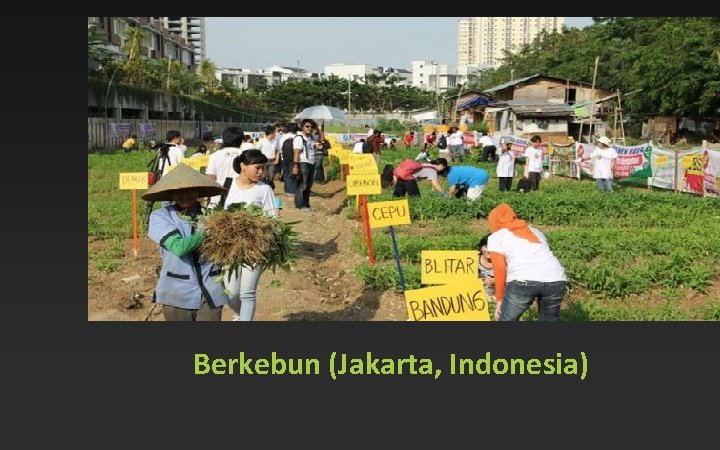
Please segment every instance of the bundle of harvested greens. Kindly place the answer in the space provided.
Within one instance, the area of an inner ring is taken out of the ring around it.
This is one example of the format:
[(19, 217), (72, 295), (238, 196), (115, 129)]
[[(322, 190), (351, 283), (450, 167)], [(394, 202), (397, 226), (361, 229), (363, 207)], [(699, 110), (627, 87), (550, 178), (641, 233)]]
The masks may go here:
[(297, 235), (292, 226), (298, 222), (285, 222), (265, 216), (261, 208), (253, 205), (233, 204), (226, 210), (213, 210), (204, 220), (205, 238), (199, 252), (209, 261), (224, 267), (226, 271), (237, 273), (241, 265), (255, 267), (259, 265), (274, 272), (277, 266), (287, 271), (296, 259)]

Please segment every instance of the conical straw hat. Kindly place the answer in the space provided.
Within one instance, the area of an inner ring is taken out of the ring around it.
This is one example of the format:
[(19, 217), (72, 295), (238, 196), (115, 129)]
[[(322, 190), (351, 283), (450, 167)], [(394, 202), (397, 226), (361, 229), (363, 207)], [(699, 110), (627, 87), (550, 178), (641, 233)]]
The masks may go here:
[(172, 196), (174, 191), (185, 189), (197, 189), (200, 197), (209, 197), (221, 194), (227, 190), (224, 187), (209, 178), (208, 176), (197, 171), (185, 164), (180, 163), (172, 171), (165, 175), (154, 185), (141, 196), (142, 199), (150, 201), (174, 200)]

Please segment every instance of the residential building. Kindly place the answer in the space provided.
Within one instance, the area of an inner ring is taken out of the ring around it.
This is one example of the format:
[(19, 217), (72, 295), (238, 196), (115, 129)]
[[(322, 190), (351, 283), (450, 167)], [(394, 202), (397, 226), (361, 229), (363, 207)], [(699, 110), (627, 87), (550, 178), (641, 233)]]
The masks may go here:
[(443, 92), (467, 82), (467, 75), (463, 76), (458, 73), (457, 67), (445, 64), (440, 64), (436, 61), (426, 60), (416, 60), (412, 62), (412, 85), (421, 89), (439, 92)]
[(95, 26), (99, 36), (107, 43), (104, 47), (106, 51), (119, 57), (124, 54), (125, 45), (128, 38), (127, 29), (133, 27), (141, 27), (144, 35), (142, 44), (139, 51), (142, 56), (151, 59), (161, 59), (166, 57), (174, 60), (178, 60), (189, 69), (193, 69), (195, 65), (195, 49), (193, 43), (164, 27), (161, 22), (150, 17), (88, 17), (88, 26)]
[(412, 72), (405, 69), (398, 69), (391, 67), (385, 68), (381, 66), (376, 66), (365, 64), (348, 64), (336, 63), (324, 67), (324, 75), (328, 77), (333, 75), (344, 79), (353, 80), (360, 83), (364, 83), (368, 75), (381, 75), (386, 74), (395, 78), (395, 85), (409, 85), (411, 81)]
[(479, 65), (494, 67), (501, 65), (505, 50), (513, 53), (521, 49), (523, 45), (531, 43), (535, 37), (543, 31), (554, 32), (561, 32), (565, 17), (469, 17), (458, 21), (458, 29), (457, 60), (458, 66)]
[(279, 82), (285, 82), (291, 79), (308, 79), (314, 77), (308, 70), (297, 67), (293, 67), (281, 66), (276, 65), (265, 69), (260, 72), (270, 76), (275, 77), (279, 77)]
[(195, 61), (196, 65), (206, 59), (206, 50), (205, 17), (155, 17), (155, 19), (160, 20), (163, 26), (173, 32), (178, 34), (194, 45), (195, 51)]

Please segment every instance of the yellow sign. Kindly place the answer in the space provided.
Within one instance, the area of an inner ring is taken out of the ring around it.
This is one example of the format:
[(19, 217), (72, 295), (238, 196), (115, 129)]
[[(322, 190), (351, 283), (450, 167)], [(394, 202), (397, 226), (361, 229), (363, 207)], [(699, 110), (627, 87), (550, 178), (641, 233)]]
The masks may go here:
[(207, 167), (209, 163), (209, 155), (205, 154), (207, 155), (200, 156), (193, 159), (199, 160), (199, 163), (201, 167)]
[(347, 195), (371, 195), (380, 194), (382, 191), (379, 174), (370, 174), (366, 175), (349, 175), (346, 177)]
[(338, 150), (338, 154), (339, 160), (341, 165), (345, 165), (349, 164), (349, 160), (351, 153), (351, 152), (345, 149), (341, 149), (343, 150)]
[(409, 320), (416, 321), (489, 321), (488, 303), (486, 293), (482, 281), (476, 278), (476, 279), (450, 285), (445, 285), (405, 291), (405, 297)]
[(123, 190), (146, 189), (148, 188), (148, 172), (137, 172), (133, 173), (119, 173), (119, 189)]
[(666, 165), (668, 161), (668, 157), (665, 155), (661, 155), (656, 158), (656, 163), (657, 167), (662, 167)]
[(198, 158), (181, 158), (179, 163), (183, 163), (189, 166), (198, 171), (199, 171), (202, 166), (203, 168), (202, 161)]
[(393, 225), (402, 225), (411, 223), (408, 201), (406, 198), (402, 200), (368, 203), (369, 223), (371, 228), (376, 228), (385, 227)]
[(328, 155), (331, 155), (335, 157), (339, 157), (340, 153), (344, 152), (343, 151), (343, 149), (338, 146), (333, 145), (329, 150), (328, 148)]
[(372, 154), (351, 154), (349, 158), (350, 174), (354, 175), (369, 174), (375, 174), (379, 173), (377, 165), (374, 158)]
[(421, 253), (421, 284), (447, 284), (455, 282), (464, 282), (478, 279), (478, 260), (479, 256), (477, 251), (427, 251), (423, 250)]

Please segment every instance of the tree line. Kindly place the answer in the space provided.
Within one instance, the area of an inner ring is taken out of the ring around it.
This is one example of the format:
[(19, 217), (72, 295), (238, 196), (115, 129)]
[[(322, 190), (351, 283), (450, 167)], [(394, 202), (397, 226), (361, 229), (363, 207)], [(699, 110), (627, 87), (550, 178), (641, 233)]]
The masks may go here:
[(594, 25), (581, 29), (563, 28), (562, 32), (543, 32), (532, 42), (513, 54), (506, 52), (501, 67), (472, 74), (467, 86), (453, 88), (441, 95), (410, 86), (398, 84), (399, 78), (391, 73), (367, 75), (362, 82), (334, 77), (294, 80), (275, 85), (262, 84), (242, 91), (229, 82), (216, 80), (216, 65), (210, 60), (202, 60), (196, 72), (188, 70), (177, 60), (152, 60), (140, 54), (139, 50), (147, 38), (140, 27), (129, 27), (126, 31), (123, 58), (117, 59), (106, 53), (94, 27), (88, 25), (88, 58), (98, 63), (88, 67), (88, 79), (154, 91), (160, 91), (232, 107), (264, 110), (284, 118), (308, 106), (324, 104), (355, 111), (379, 113), (433, 108), (448, 111), (462, 89), (480, 91), (510, 81), (511, 74), (516, 78), (540, 73), (572, 80), (589, 82), (593, 79), (595, 57), (600, 59), (595, 86), (623, 93), (636, 92), (623, 100), (623, 108), (630, 113), (702, 117), (720, 117), (720, 17), (594, 17)]

